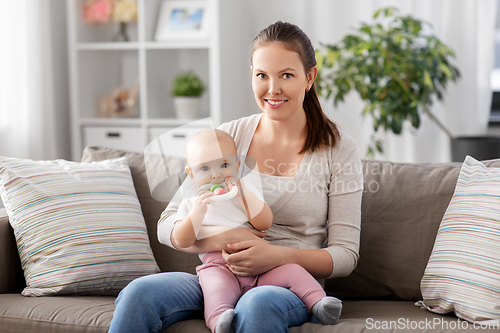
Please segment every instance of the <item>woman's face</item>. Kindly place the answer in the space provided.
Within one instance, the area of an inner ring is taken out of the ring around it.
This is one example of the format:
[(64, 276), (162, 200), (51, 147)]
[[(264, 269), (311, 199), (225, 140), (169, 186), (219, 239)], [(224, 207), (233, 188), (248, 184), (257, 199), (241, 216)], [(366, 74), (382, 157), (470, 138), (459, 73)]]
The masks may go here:
[(283, 120), (294, 116), (303, 115), (303, 103), (306, 90), (308, 90), (316, 77), (317, 71), (316, 67), (312, 68), (307, 74), (298, 53), (287, 49), (278, 43), (269, 43), (259, 47), (254, 51), (252, 59), (252, 87), (256, 101), (262, 111), (272, 120)]

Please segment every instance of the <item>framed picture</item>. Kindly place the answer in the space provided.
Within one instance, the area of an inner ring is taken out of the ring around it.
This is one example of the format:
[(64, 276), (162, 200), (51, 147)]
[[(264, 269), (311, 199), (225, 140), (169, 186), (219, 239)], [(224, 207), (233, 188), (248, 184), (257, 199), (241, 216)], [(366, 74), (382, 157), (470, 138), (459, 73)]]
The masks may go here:
[(208, 40), (208, 35), (209, 6), (208, 1), (200, 0), (179, 1), (171, 0), (163, 0), (161, 6), (155, 36), (155, 41), (184, 40)]

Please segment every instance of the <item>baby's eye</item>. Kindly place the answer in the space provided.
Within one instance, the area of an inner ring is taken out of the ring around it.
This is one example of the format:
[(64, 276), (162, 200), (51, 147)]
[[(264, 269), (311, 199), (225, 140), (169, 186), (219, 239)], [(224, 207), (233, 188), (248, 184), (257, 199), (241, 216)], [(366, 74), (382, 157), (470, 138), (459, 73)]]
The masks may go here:
[(261, 79), (265, 79), (267, 77), (266, 74), (260, 73), (259, 72), (256, 76)]
[(211, 169), (207, 166), (204, 166), (200, 169), (203, 171), (208, 171)]
[(223, 163), (221, 166), (221, 168), (226, 168), (230, 165), (227, 163)]
[(285, 73), (284, 75), (283, 73), (283, 77), (286, 79), (292, 78), (293, 76), (293, 75), (289, 73)]

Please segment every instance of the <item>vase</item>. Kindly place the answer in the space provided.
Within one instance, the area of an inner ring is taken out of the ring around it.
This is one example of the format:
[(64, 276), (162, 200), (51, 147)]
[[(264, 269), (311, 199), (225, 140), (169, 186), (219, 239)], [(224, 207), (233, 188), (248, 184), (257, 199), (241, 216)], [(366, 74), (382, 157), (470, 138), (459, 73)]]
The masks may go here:
[(126, 22), (119, 22), (117, 31), (113, 37), (112, 41), (115, 42), (128, 42), (130, 39), (128, 35), (127, 29), (128, 25)]
[(200, 116), (201, 102), (201, 98), (197, 96), (178, 96), (173, 98), (175, 110), (177, 118), (182, 119), (198, 119)]

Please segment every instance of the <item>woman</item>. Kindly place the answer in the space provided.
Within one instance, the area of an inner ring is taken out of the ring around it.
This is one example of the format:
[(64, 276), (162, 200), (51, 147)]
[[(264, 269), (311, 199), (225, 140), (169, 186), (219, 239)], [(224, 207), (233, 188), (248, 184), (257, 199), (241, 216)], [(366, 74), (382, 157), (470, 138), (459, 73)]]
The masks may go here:
[[(224, 124), (219, 128), (234, 136), (239, 155), (248, 156), (244, 166), (251, 168), (254, 162), (261, 174), (264, 198), (271, 208), (274, 216), (273, 224), (266, 234), (255, 230), (238, 228), (198, 241), (186, 251), (199, 253), (222, 250), (232, 272), (244, 276), (260, 274), (285, 263), (299, 264), (318, 279), (348, 275), (355, 268), (358, 257), (362, 187), (362, 175), (360, 159), (354, 141), (323, 114), (313, 85), (317, 72), (314, 50), (308, 37), (294, 24), (276, 22), (262, 31), (254, 40), (251, 59), (252, 87), (256, 101), (262, 113)], [(110, 332), (157, 332), (177, 321), (203, 317), (203, 295), (196, 276), (178, 272), (151, 275), (133, 281), (118, 296)], [(236, 306), (233, 327), (236, 332), (287, 332), (289, 327), (301, 325), (311, 319), (302, 301), (289, 290), (274, 286), (262, 286), (251, 289), (241, 297)], [(159, 224), (159, 237), (161, 242), (176, 247), (169, 241), (178, 203), (173, 200), (162, 215)]]

